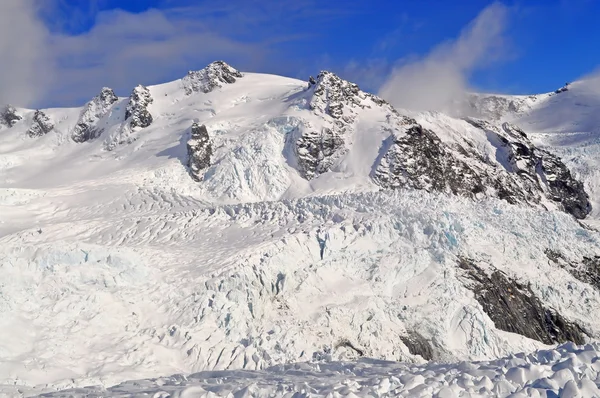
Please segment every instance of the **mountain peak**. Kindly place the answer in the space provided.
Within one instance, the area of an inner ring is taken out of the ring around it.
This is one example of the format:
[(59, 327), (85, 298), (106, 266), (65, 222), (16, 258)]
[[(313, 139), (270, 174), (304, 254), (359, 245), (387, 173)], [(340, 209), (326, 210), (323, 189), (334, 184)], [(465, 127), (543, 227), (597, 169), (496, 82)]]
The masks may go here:
[(86, 104), (80, 114), (78, 121), (71, 134), (72, 139), (78, 143), (86, 142), (99, 137), (104, 130), (104, 128), (97, 126), (97, 122), (108, 113), (111, 108), (119, 99), (111, 88), (103, 87), (98, 95)]
[(183, 86), (187, 96), (197, 92), (207, 93), (213, 91), (214, 89), (222, 87), (222, 84), (230, 84), (235, 83), (238, 78), (242, 78), (243, 74), (238, 70), (223, 61), (215, 61), (198, 71), (189, 71), (187, 75), (183, 78)]
[(22, 116), (19, 115), (15, 107), (9, 104), (0, 111), (0, 124), (3, 124), (9, 127), (13, 127), (16, 123), (22, 119)]

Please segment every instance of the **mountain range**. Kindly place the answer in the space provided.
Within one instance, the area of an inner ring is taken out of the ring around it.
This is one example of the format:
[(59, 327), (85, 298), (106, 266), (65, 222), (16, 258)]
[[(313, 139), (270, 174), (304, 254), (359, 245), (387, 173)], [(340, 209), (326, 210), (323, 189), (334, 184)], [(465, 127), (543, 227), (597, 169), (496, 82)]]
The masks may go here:
[[(580, 345), (599, 340), (600, 324), (595, 315), (600, 309), (599, 159), (600, 93), (594, 80), (576, 81), (545, 95), (515, 96), (471, 93), (455, 101), (456, 113), (420, 112), (399, 108), (326, 70), (304, 81), (279, 76), (241, 72), (220, 60), (175, 81), (154, 86), (137, 85), (125, 99), (106, 87), (81, 108), (24, 109), (8, 105), (0, 112), (0, 273), (0, 390), (29, 394), (94, 385), (109, 387), (128, 380), (211, 371), (261, 371), (295, 364), (365, 363), (365, 358), (414, 364), (491, 361), (517, 353), (545, 350), (568, 341)], [(562, 385), (543, 387), (561, 392), (570, 381), (562, 378)], [(509, 379), (516, 391), (527, 383)], [(591, 359), (585, 369), (599, 374)], [(558, 356), (579, 350), (572, 344)]]

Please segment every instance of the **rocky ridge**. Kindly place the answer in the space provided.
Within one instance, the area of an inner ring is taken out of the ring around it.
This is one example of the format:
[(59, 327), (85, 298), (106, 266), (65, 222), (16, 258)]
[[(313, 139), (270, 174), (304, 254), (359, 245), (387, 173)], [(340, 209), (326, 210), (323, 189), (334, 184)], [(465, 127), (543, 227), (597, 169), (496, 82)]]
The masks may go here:
[(182, 86), (187, 96), (197, 92), (208, 93), (222, 86), (222, 84), (231, 84), (236, 82), (236, 79), (244, 77), (241, 72), (222, 61), (215, 61), (199, 71), (189, 71), (187, 75), (182, 79)]
[(98, 138), (103, 132), (105, 128), (98, 126), (98, 121), (108, 114), (114, 103), (118, 102), (118, 99), (113, 90), (105, 86), (101, 91), (99, 95), (94, 98), (84, 106), (77, 123), (71, 134), (73, 141), (80, 143), (86, 142)]
[(198, 123), (193, 123), (191, 130), (191, 138), (187, 141), (188, 165), (192, 178), (197, 181), (203, 181), (202, 171), (209, 167), (212, 154), (212, 147), (206, 126)]
[(22, 116), (19, 115), (15, 107), (11, 105), (6, 105), (0, 113), (0, 123), (10, 128), (14, 126), (18, 121), (22, 120)]
[(548, 152), (537, 148), (531, 143), (524, 132), (515, 126), (505, 123), (500, 127), (491, 123), (476, 119), (467, 119), (467, 122), (479, 129), (496, 148), (496, 162), (483, 156), (477, 151), (469, 140), (464, 139), (451, 145), (442, 141), (435, 132), (424, 128), (416, 120), (406, 117), (401, 119), (396, 129), (392, 130), (389, 148), (379, 162), (373, 175), (374, 180), (384, 188), (393, 188), (408, 187), (476, 198), (484, 196), (500, 198), (512, 204), (520, 203), (546, 207), (552, 204), (580, 219), (585, 217), (591, 210), (588, 196), (581, 182), (575, 179), (561, 160)]
[(46, 114), (42, 111), (36, 110), (33, 117), (31, 126), (27, 132), (27, 135), (31, 137), (39, 137), (44, 135), (48, 133), (54, 129), (54, 124)]
[(371, 94), (361, 91), (357, 85), (342, 79), (335, 74), (327, 71), (322, 71), (315, 80), (311, 76), (307, 90), (309, 109), (326, 120), (329, 126), (317, 130), (307, 127), (295, 143), (295, 151), (301, 175), (309, 180), (330, 170), (337, 160), (348, 152), (349, 144), (360, 109), (370, 108), (374, 106), (388, 107), (391, 112), (395, 112), (384, 100)]
[(153, 101), (153, 99), (148, 88), (142, 85), (138, 85), (133, 90), (129, 98), (129, 101), (126, 109), (125, 116), (126, 122), (129, 122), (129, 127), (133, 129), (138, 128), (145, 128), (151, 125), (153, 121), (153, 117), (149, 112), (148, 107)]

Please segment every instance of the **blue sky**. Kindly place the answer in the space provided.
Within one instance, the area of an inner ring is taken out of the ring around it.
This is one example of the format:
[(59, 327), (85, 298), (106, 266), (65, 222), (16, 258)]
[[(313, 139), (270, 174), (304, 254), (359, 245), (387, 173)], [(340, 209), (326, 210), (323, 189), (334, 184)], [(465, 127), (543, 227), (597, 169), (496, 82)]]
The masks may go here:
[[(546, 92), (593, 71), (600, 63), (600, 54), (594, 47), (600, 40), (600, 25), (595, 21), (600, 13), (600, 2), (592, 0), (514, 0), (495, 3), (483, 0), (348, 0), (342, 1), (294, 0), (230, 0), (226, 2), (195, 0), (3, 0), (2, 4), (21, 2), (7, 13), (34, 13), (23, 17), (35, 19), (35, 31), (28, 25), (11, 37), (23, 37), (22, 45), (38, 49), (23, 57), (36, 65), (28, 66), (39, 81), (26, 102), (44, 105), (77, 105), (94, 95), (103, 86), (113, 87), (119, 95), (126, 95), (135, 84), (154, 84), (179, 78), (191, 69), (199, 69), (215, 59), (223, 59), (241, 70), (280, 74), (305, 79), (323, 69), (329, 69), (373, 92), (378, 92), (395, 70), (420, 61), (455, 42), (491, 4), (495, 11), (487, 16), (486, 24), (494, 24), (495, 34), (482, 44), (486, 49), (458, 72), (470, 89), (514, 93)], [(0, 65), (6, 70), (25, 70), (18, 58), (9, 65)], [(447, 63), (460, 62), (460, 53), (445, 59)]]

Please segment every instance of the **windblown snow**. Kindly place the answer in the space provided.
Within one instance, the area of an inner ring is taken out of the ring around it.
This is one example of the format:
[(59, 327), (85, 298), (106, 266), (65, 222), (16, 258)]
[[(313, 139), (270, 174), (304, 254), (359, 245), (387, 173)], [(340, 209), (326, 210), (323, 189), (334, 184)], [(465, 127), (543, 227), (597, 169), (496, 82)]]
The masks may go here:
[[(595, 315), (600, 309), (600, 234), (587, 226), (595, 222), (598, 197), (592, 144), (584, 146), (564, 127), (541, 126), (545, 107), (579, 106), (578, 86), (528, 105), (526, 110), (500, 115), (523, 128), (475, 119), (458, 120), (438, 113), (408, 114), (325, 71), (309, 83), (272, 75), (241, 73), (219, 61), (180, 80), (156, 86), (136, 86), (129, 98), (117, 98), (108, 87), (83, 108), (30, 110), (6, 107), (0, 134), (0, 394), (66, 396), (381, 396), (457, 396), (462, 391), (478, 396), (543, 396), (547, 392), (573, 397), (598, 395), (600, 322)], [(419, 148), (444, 154), (444, 167), (427, 162)], [(515, 317), (528, 320), (502, 323)]]

